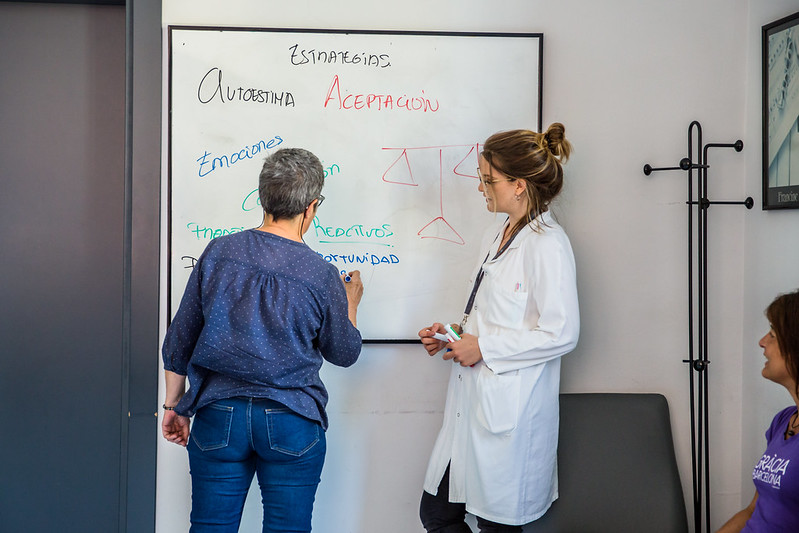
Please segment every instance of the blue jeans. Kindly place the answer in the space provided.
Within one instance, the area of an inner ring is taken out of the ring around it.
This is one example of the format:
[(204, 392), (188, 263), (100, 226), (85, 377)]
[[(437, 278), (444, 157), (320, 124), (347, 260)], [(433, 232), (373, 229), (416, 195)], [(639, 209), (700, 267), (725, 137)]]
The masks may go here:
[(192, 486), (191, 533), (234, 533), (238, 531), (244, 505), (254, 474), (258, 477), (264, 512), (263, 533), (306, 533), (311, 531), (312, 509), (326, 451), (325, 433), (320, 424), (300, 416), (281, 404), (272, 400), (245, 398), (232, 398), (215, 402), (200, 409), (195, 415), (188, 447)]

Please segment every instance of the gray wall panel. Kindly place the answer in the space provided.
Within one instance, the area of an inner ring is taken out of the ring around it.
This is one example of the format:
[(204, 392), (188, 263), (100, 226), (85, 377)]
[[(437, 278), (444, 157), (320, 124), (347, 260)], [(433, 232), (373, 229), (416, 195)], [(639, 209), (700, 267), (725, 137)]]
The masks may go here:
[(119, 7), (0, 3), (0, 118), (0, 375), (0, 427), (5, 428), (0, 444), (2, 490), (0, 494), (1, 531), (115, 531), (118, 523), (122, 384), (124, 139), (125, 11)]

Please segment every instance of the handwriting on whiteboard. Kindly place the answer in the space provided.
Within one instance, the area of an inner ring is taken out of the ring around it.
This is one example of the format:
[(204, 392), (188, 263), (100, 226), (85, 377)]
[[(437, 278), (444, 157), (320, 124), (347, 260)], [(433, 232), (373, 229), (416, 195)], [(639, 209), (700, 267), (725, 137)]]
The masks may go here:
[(203, 150), (203, 154), (195, 160), (199, 163), (198, 170), (198, 174), (202, 179), (218, 169), (228, 168), (241, 161), (250, 160), (255, 156), (264, 151), (269, 150), (280, 145), (284, 140), (279, 136), (275, 136), (269, 140), (260, 139), (253, 144), (249, 144), (244, 146), (237, 151), (230, 153), (215, 155), (207, 150)]
[(323, 106), (326, 109), (330, 108), (342, 110), (371, 110), (380, 111), (391, 110), (429, 112), (434, 113), (439, 111), (440, 105), (438, 99), (431, 100), (425, 93), (424, 89), (417, 95), (382, 93), (369, 93), (342, 91), (339, 76), (335, 75), (328, 90)]

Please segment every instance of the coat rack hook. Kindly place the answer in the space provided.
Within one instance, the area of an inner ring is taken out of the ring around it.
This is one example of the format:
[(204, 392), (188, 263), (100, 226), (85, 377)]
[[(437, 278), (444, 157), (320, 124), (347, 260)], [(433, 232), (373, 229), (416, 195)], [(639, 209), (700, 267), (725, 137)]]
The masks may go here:
[(648, 176), (653, 172), (657, 171), (676, 170), (684, 170), (680, 167), (665, 167), (655, 168), (648, 164), (645, 164), (643, 168), (644, 174)]
[(682, 170), (686, 171), (692, 169), (702, 169), (709, 168), (709, 165), (699, 164), (692, 164), (691, 160), (687, 157), (680, 160), (679, 166), (673, 167), (661, 167), (657, 168), (653, 167), (649, 164), (645, 164), (643, 167), (643, 173), (648, 176), (653, 172), (659, 171)]
[(697, 169), (703, 169), (710, 168), (710, 166), (706, 164), (692, 164), (691, 160), (688, 157), (681, 159), (679, 165), (680, 169), (684, 170)]
[(739, 139), (733, 143), (709, 143), (705, 145), (705, 151), (710, 148), (715, 148), (719, 147), (724, 148), (733, 148), (737, 152), (742, 152), (744, 145), (743, 141)]

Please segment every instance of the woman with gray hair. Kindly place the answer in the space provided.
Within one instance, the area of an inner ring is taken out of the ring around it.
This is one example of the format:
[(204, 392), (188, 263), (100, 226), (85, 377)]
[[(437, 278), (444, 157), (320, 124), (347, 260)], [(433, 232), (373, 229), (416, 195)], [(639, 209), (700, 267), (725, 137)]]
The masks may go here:
[[(324, 359), (343, 368), (354, 364), (360, 353), (361, 337), (356, 327), (356, 315), (363, 289), (358, 270), (349, 273), (347, 282), (302, 240), (322, 202), (323, 168), (314, 154), (302, 149), (280, 149), (266, 159), (259, 177), (259, 196), (265, 213), (261, 227), (213, 239), (208, 245), (192, 271), (181, 303), (162, 344), (166, 386), (162, 431), (165, 439), (188, 448), (192, 485), (191, 532), (237, 532), (244, 504), (253, 476), (257, 475), (264, 507), (263, 532), (310, 532), (312, 509), (326, 450), (325, 431), (329, 422), (325, 411), (328, 395), (318, 373)], [(195, 416), (190, 432), (189, 418)]]

